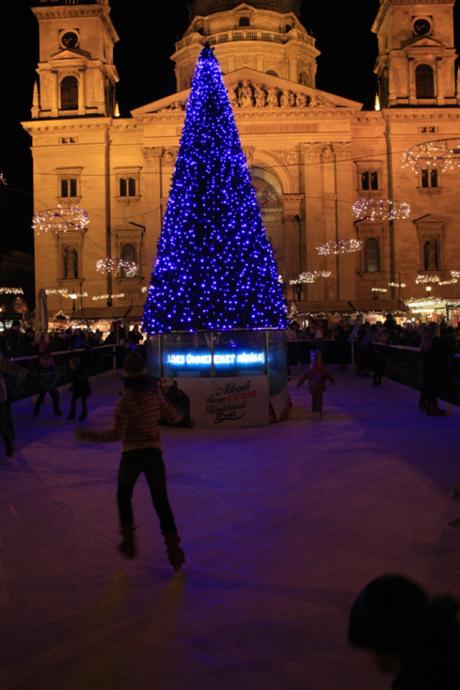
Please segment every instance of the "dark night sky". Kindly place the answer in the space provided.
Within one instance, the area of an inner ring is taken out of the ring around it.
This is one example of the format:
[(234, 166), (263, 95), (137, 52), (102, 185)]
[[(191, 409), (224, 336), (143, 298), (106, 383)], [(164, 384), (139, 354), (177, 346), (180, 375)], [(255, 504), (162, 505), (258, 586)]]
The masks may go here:
[[(1, 125), (0, 170), (7, 176), (8, 188), (0, 186), (0, 251), (15, 248), (32, 251), (32, 233), (30, 226), (32, 212), (31, 193), (31, 165), (28, 136), (23, 132), (19, 122), (30, 118), (34, 72), (37, 61), (37, 24), (26, 0), (14, 0), (2, 12), (0, 43), (0, 80), (2, 91)], [(173, 65), (168, 58), (174, 51), (174, 43), (183, 33), (187, 25), (186, 0), (111, 0), (113, 21), (120, 37), (115, 59), (121, 79), (118, 89), (118, 97), (122, 115), (126, 117), (131, 109), (172, 93), (175, 87)], [(372, 106), (377, 88), (373, 70), (376, 54), (376, 38), (370, 31), (380, 0), (356, 0), (346, 3), (303, 0), (302, 20), (307, 29), (314, 35), (320, 52), (317, 88), (363, 102), (367, 108)], [(164, 16), (160, 18), (158, 13), (161, 6)]]

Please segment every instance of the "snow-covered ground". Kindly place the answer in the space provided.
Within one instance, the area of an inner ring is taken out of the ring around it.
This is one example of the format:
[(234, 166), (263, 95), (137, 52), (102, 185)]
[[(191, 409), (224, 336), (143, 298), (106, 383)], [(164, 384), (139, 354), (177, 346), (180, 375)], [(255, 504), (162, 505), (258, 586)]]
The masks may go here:
[[(11, 462), (0, 455), (0, 690), (379, 690), (388, 688), (389, 680), (376, 675), (366, 657), (346, 646), (347, 612), (356, 593), (370, 579), (389, 570), (411, 575), (434, 592), (447, 591), (459, 596), (460, 532), (446, 525), (460, 510), (447, 499), (450, 487), (460, 481), (458, 450), (460, 443), (459, 411), (445, 418), (429, 418), (417, 410), (417, 393), (386, 381), (380, 389), (348, 373), (337, 374), (337, 386), (326, 391), (326, 418), (320, 422), (310, 420), (307, 389), (292, 389), (294, 405), (290, 421), (272, 427), (233, 431), (165, 430), (163, 434), (171, 500), (188, 560), (181, 574), (171, 574), (144, 479), (139, 480), (134, 497), (140, 552), (136, 561), (126, 561), (117, 553), (118, 531), (115, 498), (118, 445), (78, 444), (71, 431), (76, 425), (53, 417), (49, 402), (38, 420), (32, 417), (30, 399), (14, 406), (19, 449)], [(108, 424), (119, 383), (118, 375), (109, 374), (95, 381), (87, 426)], [(63, 411), (68, 412), (68, 398), (64, 398)]]

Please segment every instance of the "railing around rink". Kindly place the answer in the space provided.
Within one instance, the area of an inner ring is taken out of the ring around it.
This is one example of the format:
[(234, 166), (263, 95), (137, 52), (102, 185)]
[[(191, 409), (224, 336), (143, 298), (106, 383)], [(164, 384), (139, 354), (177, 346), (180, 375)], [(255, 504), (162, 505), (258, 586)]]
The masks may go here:
[[(385, 376), (393, 380), (416, 390), (421, 390), (423, 379), (423, 359), (420, 348), (414, 347), (395, 345), (390, 345), (386, 347), (387, 355), (385, 365)], [(439, 382), (439, 387), (438, 394), (441, 399), (456, 405), (460, 405), (460, 354), (455, 354), (448, 357), (445, 380)]]
[[(78, 358), (84, 354), (88, 357), (89, 377), (104, 373), (121, 367), (127, 352), (125, 347), (118, 345), (102, 345), (90, 349), (87, 354), (85, 349), (77, 349), (55, 352), (51, 353), (59, 375), (58, 387), (70, 384), (69, 367), (69, 361), (73, 358)], [(7, 377), (9, 396), (12, 401), (37, 395), (40, 391), (40, 379), (38, 369), (38, 362), (39, 354), (11, 359), (14, 363), (26, 369), (31, 374), (23, 380), (18, 380), (11, 377)]]

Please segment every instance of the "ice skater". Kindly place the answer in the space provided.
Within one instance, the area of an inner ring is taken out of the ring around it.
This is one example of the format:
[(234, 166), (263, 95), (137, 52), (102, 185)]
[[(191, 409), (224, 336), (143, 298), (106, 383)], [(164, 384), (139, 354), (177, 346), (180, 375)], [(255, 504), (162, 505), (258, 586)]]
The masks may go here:
[(83, 421), (87, 418), (88, 412), (87, 402), (92, 393), (89, 381), (88, 363), (85, 358), (81, 359), (73, 358), (69, 362), (69, 372), (71, 380), (71, 385), (69, 390), (72, 392), (71, 404), (71, 408), (67, 418), (68, 421), (73, 421), (76, 416), (76, 408), (78, 400), (81, 400), (81, 413), (79, 417), (79, 421)]
[(184, 553), (179, 545), (180, 541), (167, 493), (165, 468), (162, 455), (160, 434), (157, 426), (162, 415), (172, 422), (181, 420), (183, 414), (163, 398), (160, 391), (152, 386), (145, 361), (141, 355), (134, 352), (126, 356), (123, 366), (124, 390), (115, 410), (113, 428), (105, 431), (79, 429), (76, 433), (78, 439), (84, 441), (110, 442), (122, 440), (122, 452), (118, 475), (117, 499), (122, 537), (119, 549), (127, 558), (134, 558), (137, 552), (137, 548), (134, 536), (135, 527), (132, 506), (132, 496), (135, 484), (141, 473), (145, 475), (149, 486), (153, 505), (160, 522), (160, 528), (166, 544), (169, 562), (177, 571), (185, 561)]
[(297, 387), (299, 387), (308, 379), (309, 389), (312, 399), (312, 407), (313, 419), (321, 420), (323, 416), (323, 405), (324, 393), (326, 389), (326, 381), (328, 380), (335, 385), (334, 379), (329, 371), (322, 362), (321, 351), (313, 351), (310, 353), (311, 361), (311, 365), (299, 380)]
[(49, 393), (52, 400), (54, 414), (58, 417), (62, 416), (62, 412), (60, 408), (60, 398), (57, 386), (60, 376), (47, 344), (45, 344), (38, 359), (39, 394), (34, 404), (33, 413), (34, 417), (38, 417), (47, 393)]

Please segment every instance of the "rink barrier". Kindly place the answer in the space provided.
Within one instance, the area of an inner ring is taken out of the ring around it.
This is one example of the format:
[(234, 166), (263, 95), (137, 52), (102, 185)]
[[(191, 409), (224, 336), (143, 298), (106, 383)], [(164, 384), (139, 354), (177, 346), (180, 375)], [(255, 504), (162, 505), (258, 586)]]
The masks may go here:
[[(6, 377), (8, 386), (10, 400), (18, 400), (36, 395), (40, 392), (40, 380), (38, 372), (38, 362), (39, 354), (27, 356), (15, 357), (11, 360), (16, 364), (25, 368), (31, 374), (22, 381), (11, 377)], [(91, 348), (89, 358), (89, 373), (90, 377), (102, 374), (115, 369), (120, 369), (127, 352), (126, 348), (120, 345), (104, 345)], [(59, 375), (58, 388), (70, 384), (68, 365), (70, 359), (77, 357), (87, 351), (79, 348), (70, 350), (51, 352), (54, 361)]]

